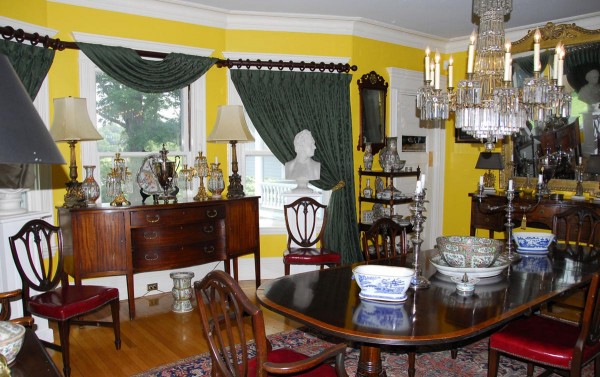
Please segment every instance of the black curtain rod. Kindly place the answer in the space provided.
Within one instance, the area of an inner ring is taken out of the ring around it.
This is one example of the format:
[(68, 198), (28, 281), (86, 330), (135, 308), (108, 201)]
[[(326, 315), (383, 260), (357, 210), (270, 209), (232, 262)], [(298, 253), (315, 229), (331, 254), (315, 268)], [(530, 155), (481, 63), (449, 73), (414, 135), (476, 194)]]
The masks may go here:
[[(287, 69), (292, 70), (294, 69), (315, 71), (346, 72), (357, 70), (357, 66), (353, 65), (337, 63), (311, 62), (275, 61), (270, 60), (266, 61), (256, 60), (241, 60), (219, 59), (216, 64), (218, 68), (231, 68), (235, 67), (240, 68), (247, 68), (254, 67), (259, 69), (266, 68), (270, 70), (274, 68), (281, 70)], [(0, 33), (5, 40), (14, 40), (20, 43), (26, 40), (30, 42), (33, 46), (40, 44), (46, 48), (52, 48), (59, 51), (67, 49), (73, 49), (80, 50), (75, 42), (62, 41), (57, 38), (51, 38), (48, 36), (41, 36), (37, 33), (28, 33), (20, 29), (15, 29), (9, 26), (4, 27), (0, 27)], [(167, 55), (167, 53), (139, 50), (134, 50), (142, 57), (146, 57), (164, 59)]]

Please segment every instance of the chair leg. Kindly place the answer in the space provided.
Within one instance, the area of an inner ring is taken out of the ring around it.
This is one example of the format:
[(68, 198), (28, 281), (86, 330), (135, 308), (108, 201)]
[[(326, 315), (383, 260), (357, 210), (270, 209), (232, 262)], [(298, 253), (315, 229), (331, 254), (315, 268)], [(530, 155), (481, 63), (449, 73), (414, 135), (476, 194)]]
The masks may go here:
[(117, 350), (121, 349), (120, 327), (120, 320), (119, 316), (120, 304), (118, 298), (111, 302), (111, 310), (115, 340), (115, 345)]
[(534, 364), (532, 363), (527, 363), (527, 377), (531, 377), (533, 376), (534, 368)]
[(290, 265), (286, 263), (284, 263), (284, 272), (286, 276), (290, 274)]
[(488, 357), (488, 377), (496, 377), (497, 375), (499, 363), (499, 352), (490, 348), (489, 350)]
[(451, 351), (451, 357), (452, 359), (456, 359), (457, 358), (458, 350), (457, 348), (452, 348)]
[(58, 326), (60, 341), (60, 345), (62, 354), (63, 364), (63, 371), (65, 377), (70, 377), (71, 368), (70, 367), (69, 342), (70, 324), (70, 320), (64, 321), (58, 321)]
[(415, 377), (415, 369), (416, 353), (414, 352), (408, 352), (408, 376), (411, 377)]
[(596, 376), (600, 375), (600, 356), (597, 356), (594, 361), (594, 375)]

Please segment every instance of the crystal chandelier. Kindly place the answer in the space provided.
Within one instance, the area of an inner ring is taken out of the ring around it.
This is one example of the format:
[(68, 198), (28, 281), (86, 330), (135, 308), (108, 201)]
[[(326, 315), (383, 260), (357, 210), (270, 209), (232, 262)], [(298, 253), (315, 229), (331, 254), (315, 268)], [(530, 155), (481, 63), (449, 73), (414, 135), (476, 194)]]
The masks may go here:
[(512, 0), (473, 0), (473, 13), (480, 18), (478, 36), (471, 35), (468, 51), (467, 70), (467, 79), (459, 81), (455, 93), (453, 89), (453, 64), (451, 56), (448, 67), (448, 92), (440, 90), (440, 55), (436, 52), (433, 64), (430, 64), (430, 50), (426, 49), (425, 64), (425, 85), (417, 92), (417, 106), (422, 120), (448, 120), (450, 110), (455, 113), (455, 127), (476, 138), (485, 139), (490, 143), (516, 132), (529, 121), (536, 125), (542, 125), (554, 118), (569, 117), (571, 96), (563, 91), (562, 78), (563, 74), (564, 48), (560, 45), (555, 49), (554, 62), (551, 71), (553, 78), (549, 80), (541, 75), (540, 52), (540, 35), (538, 30), (534, 44), (534, 73), (532, 77), (525, 80), (522, 88), (514, 87), (511, 82), (512, 72), (512, 61), (509, 42), (505, 41), (504, 17), (512, 11)]

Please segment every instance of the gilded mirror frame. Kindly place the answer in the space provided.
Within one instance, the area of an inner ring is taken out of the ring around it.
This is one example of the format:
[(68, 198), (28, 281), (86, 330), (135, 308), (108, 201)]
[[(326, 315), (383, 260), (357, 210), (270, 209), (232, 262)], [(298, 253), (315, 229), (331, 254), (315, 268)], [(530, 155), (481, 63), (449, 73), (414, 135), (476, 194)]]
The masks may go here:
[(362, 76), (357, 82), (359, 90), (360, 106), (360, 126), (357, 150), (364, 151), (367, 143), (371, 143), (372, 153), (375, 154), (385, 146), (386, 128), (386, 109), (388, 84), (382, 76), (378, 75), (375, 71), (371, 72)]
[[(556, 24), (552, 22), (548, 22), (542, 27), (529, 30), (525, 36), (511, 44), (511, 52), (515, 54), (532, 51), (535, 32), (539, 29), (541, 36), (540, 45), (541, 49), (553, 49), (559, 42), (566, 46), (578, 45), (587, 43), (600, 41), (600, 29), (591, 30), (580, 27), (573, 23), (569, 24)], [(511, 171), (513, 163), (510, 160), (514, 146), (511, 138), (508, 136), (503, 144), (502, 151), (505, 169), (500, 173), (500, 179), (506, 187), (508, 180), (512, 175)], [(549, 183), (551, 190), (568, 191), (575, 191), (576, 184), (576, 180), (558, 179), (552, 179)], [(588, 192), (593, 193), (598, 191), (598, 182), (594, 181), (583, 181), (584, 192)], [(522, 186), (526, 182), (526, 177), (513, 177), (517, 187)]]

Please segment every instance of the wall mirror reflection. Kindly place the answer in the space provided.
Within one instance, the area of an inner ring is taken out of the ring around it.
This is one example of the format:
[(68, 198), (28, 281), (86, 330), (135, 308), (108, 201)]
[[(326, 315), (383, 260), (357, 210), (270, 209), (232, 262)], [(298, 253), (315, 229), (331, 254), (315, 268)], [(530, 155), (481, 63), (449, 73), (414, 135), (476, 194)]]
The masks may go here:
[(357, 82), (359, 88), (360, 106), (360, 115), (361, 125), (357, 149), (364, 151), (366, 145), (370, 143), (372, 153), (374, 154), (384, 147), (385, 140), (386, 120), (386, 102), (388, 83), (379, 75), (374, 71), (362, 76)]
[[(596, 180), (598, 175), (588, 165), (589, 157), (600, 154), (600, 30), (588, 30), (572, 24), (557, 24), (549, 23), (539, 29), (541, 50), (540, 61), (544, 75), (551, 81), (556, 66), (555, 51), (560, 51), (561, 45), (565, 52), (562, 82), (565, 92), (571, 95), (571, 111), (568, 117), (548, 119), (544, 122), (530, 123), (506, 143), (504, 152), (505, 164), (504, 181), (514, 176), (537, 179), (542, 167), (553, 170), (554, 189), (559, 190), (575, 191), (576, 179), (587, 180)], [(536, 29), (529, 31), (526, 36), (512, 44), (513, 60), (513, 78), (517, 86), (521, 86), (525, 79), (532, 76), (533, 68), (531, 56)], [(586, 191), (598, 191), (597, 181), (586, 184)]]

